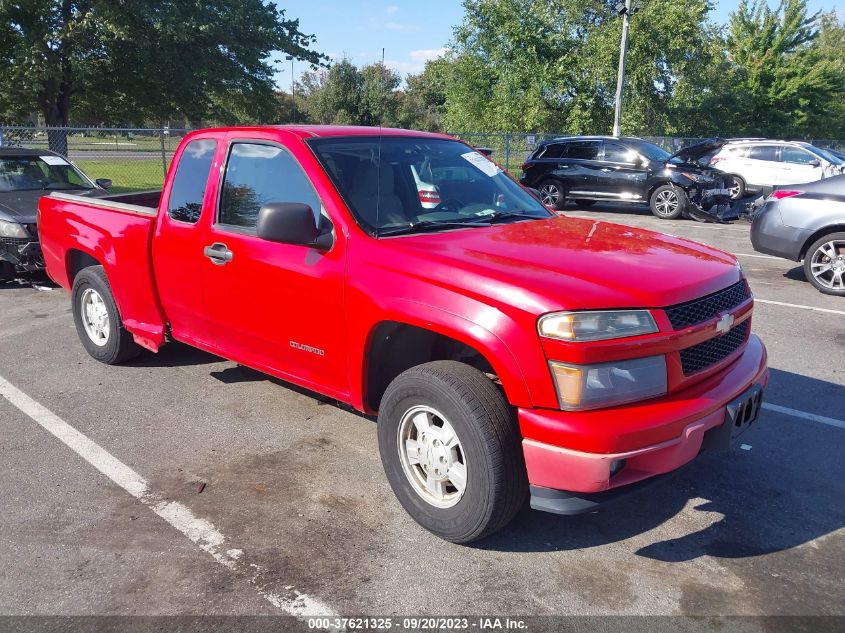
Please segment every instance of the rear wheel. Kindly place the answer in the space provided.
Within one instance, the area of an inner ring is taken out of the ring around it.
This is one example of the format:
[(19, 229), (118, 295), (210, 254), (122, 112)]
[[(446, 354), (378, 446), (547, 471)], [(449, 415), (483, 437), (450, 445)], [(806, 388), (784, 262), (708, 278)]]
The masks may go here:
[(583, 199), (575, 199), (574, 201), (578, 206), (585, 207), (590, 207), (596, 204), (597, 201), (593, 200)]
[(807, 251), (804, 261), (805, 277), (822, 293), (838, 296), (845, 296), (845, 232), (827, 234), (811, 245)]
[(95, 359), (106, 364), (116, 364), (130, 359), (138, 355), (142, 349), (135, 343), (131, 334), (124, 328), (104, 270), (102, 266), (93, 266), (84, 269), (77, 275), (73, 283), (72, 296), (73, 315), (79, 337), (87, 352)]
[(686, 194), (683, 189), (670, 185), (664, 185), (657, 188), (652, 194), (650, 200), (650, 207), (653, 214), (662, 219), (675, 219), (681, 217), (684, 213), (687, 207), (688, 201)]
[(457, 543), (467, 543), (484, 537), (506, 526), (524, 504), (528, 488), (518, 429), (511, 409), (501, 392), (483, 373), (465, 364), (452, 361), (436, 361), (414, 367), (400, 374), (389, 386), (381, 403), (378, 419), (379, 451), (388, 480), (401, 505), (423, 527), (442, 538)]
[(565, 190), (559, 181), (552, 179), (547, 179), (540, 184), (539, 190), (543, 204), (556, 210), (562, 210), (565, 204), (566, 200)]
[(746, 191), (746, 184), (743, 178), (737, 175), (729, 175), (729, 188), (731, 200), (739, 200), (745, 197)]

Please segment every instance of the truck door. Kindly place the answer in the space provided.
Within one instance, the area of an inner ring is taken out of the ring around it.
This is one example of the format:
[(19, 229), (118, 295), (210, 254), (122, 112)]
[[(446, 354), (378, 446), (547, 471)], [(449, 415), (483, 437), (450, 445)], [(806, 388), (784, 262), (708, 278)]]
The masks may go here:
[(566, 143), (566, 154), (559, 159), (559, 163), (554, 173), (560, 176), (566, 185), (568, 198), (577, 198), (579, 192), (589, 198), (594, 197), (603, 165), (599, 158), (601, 142), (597, 140), (588, 140), (586, 141), (571, 141)]
[(317, 217), (324, 213), (322, 203), (305, 171), (288, 147), (273, 140), (241, 140), (230, 138), (215, 214), (209, 226), (204, 246), (203, 290), (217, 350), (226, 357), (327, 392), (335, 391), (339, 396), (348, 392), (345, 364), (343, 298), (344, 249), (337, 241), (328, 252), (308, 246), (270, 242), (257, 238), (256, 227), (260, 207), (271, 202), (305, 203), (311, 207)]
[(210, 337), (208, 320), (202, 293), (201, 275), (206, 262), (202, 254), (203, 227), (200, 221), (203, 211), (211, 213), (210, 205), (215, 193), (209, 183), (212, 166), (222, 161), (222, 151), (218, 153), (218, 141), (213, 138), (198, 138), (186, 144), (181, 154), (176, 156), (177, 167), (169, 189), (164, 191), (152, 246), (152, 259), (158, 292), (174, 338), (187, 342), (207, 345)]

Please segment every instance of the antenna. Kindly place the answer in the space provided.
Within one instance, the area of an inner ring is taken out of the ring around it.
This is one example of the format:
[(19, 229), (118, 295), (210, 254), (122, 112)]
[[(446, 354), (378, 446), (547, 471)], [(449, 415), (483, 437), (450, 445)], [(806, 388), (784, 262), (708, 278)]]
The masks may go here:
[(375, 219), (376, 217), (375, 237), (378, 238), (380, 230), (379, 219), (379, 215), (381, 196), (381, 156), (382, 134), (383, 107), (385, 95), (384, 73), (385, 67), (385, 50), (383, 46), (382, 50), (381, 65), (379, 69), (379, 74), (381, 94), (381, 98), (379, 104), (379, 129), (377, 159), (377, 189), (376, 210)]

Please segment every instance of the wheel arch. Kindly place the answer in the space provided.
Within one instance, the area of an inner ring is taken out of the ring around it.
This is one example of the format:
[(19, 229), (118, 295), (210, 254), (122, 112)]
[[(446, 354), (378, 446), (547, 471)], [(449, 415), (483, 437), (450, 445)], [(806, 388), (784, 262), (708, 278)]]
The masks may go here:
[[(386, 388), (394, 378), (407, 369), (428, 362), (439, 360), (456, 360), (480, 370), (501, 386), (509, 403), (516, 405), (530, 404), (530, 397), (522, 373), (510, 351), (502, 341), (489, 332), (480, 336), (471, 336), (464, 330), (446, 325), (442, 322), (416, 322), (400, 318), (387, 318), (374, 324), (367, 334), (362, 365), (361, 394), (363, 409), (369, 412), (376, 412)], [(481, 327), (470, 323), (477, 332)]]
[(805, 240), (799, 253), (799, 260), (803, 260), (806, 256), (810, 246), (816, 241), (825, 235), (832, 233), (845, 232), (845, 223), (840, 223), (836, 224), (828, 225), (817, 230)]

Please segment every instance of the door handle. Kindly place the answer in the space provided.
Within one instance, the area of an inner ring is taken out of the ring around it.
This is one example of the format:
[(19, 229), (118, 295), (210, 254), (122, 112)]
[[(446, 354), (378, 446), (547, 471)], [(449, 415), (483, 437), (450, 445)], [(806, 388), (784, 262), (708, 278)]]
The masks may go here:
[(203, 254), (211, 260), (215, 265), (223, 265), (233, 259), (233, 254), (224, 243), (218, 242), (208, 246), (203, 249)]
[(609, 172), (612, 170), (608, 168), (602, 168), (601, 171), (604, 172)]

